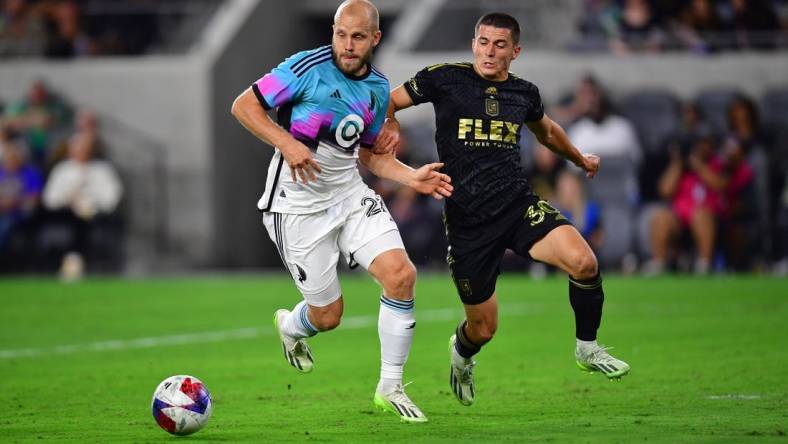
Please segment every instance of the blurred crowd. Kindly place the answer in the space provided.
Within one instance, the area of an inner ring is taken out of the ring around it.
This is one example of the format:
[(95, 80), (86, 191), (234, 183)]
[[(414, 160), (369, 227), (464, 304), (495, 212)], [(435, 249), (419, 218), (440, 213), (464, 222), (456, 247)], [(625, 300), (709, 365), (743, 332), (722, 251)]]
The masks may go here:
[(0, 272), (36, 272), (58, 270), (65, 279), (78, 279), (87, 265), (110, 272), (121, 268), (121, 239), (122, 222), (118, 209), (123, 193), (123, 187), (117, 171), (106, 157), (106, 150), (99, 133), (96, 116), (89, 110), (75, 110), (42, 82), (35, 81), (24, 96), (0, 109), (0, 222)]
[(583, 13), (578, 24), (581, 37), (572, 45), (575, 50), (608, 50), (620, 54), (635, 52), (658, 52), (668, 50), (684, 50), (702, 54), (728, 50), (768, 50), (788, 46), (788, 2), (783, 0), (584, 0)]
[[(788, 89), (768, 92), (757, 102), (731, 88), (703, 91), (695, 100), (683, 102), (670, 93), (662, 91), (641, 91), (614, 101), (600, 82), (590, 75), (582, 78), (567, 96), (548, 109), (548, 114), (566, 128), (571, 141), (585, 152), (593, 152), (602, 156), (602, 170), (594, 180), (587, 180), (579, 171), (527, 136), (523, 141), (523, 165), (534, 190), (565, 214), (594, 248), (604, 268), (654, 275), (669, 271), (698, 273), (754, 271), (786, 273), (788, 265)], [(401, 230), (412, 259), (418, 264), (438, 264), (446, 254), (440, 221), (441, 205), (407, 190), (367, 176), (384, 198)], [(406, 140), (398, 157), (416, 166), (434, 160), (436, 155), (430, 129), (406, 126)]]
[(161, 39), (160, 16), (156, 11), (161, 2), (143, 0), (0, 0), (0, 57), (27, 56), (42, 56), (54, 58), (64, 58), (103, 55), (136, 55), (145, 53)]

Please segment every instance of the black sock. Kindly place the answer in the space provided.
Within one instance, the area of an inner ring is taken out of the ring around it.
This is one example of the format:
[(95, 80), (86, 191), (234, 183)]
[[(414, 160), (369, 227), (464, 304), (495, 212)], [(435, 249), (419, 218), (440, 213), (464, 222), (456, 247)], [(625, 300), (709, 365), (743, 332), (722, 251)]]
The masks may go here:
[(464, 358), (469, 359), (480, 351), (481, 347), (478, 346), (472, 343), (465, 332), (465, 328), (467, 324), (467, 320), (463, 320), (458, 326), (456, 330), (456, 337), (455, 348), (458, 354)]
[(597, 332), (601, 322), (602, 310), (604, 299), (601, 276), (597, 273), (596, 277), (586, 280), (579, 280), (569, 277), (569, 294), (570, 302), (575, 314), (576, 330), (576, 338), (585, 341), (592, 341), (596, 340)]

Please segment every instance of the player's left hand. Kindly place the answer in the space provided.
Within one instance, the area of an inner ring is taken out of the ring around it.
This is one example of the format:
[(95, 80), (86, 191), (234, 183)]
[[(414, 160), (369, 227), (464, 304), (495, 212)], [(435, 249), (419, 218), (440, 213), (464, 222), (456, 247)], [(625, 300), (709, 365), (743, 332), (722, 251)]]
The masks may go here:
[(583, 162), (580, 166), (586, 173), (587, 178), (593, 178), (597, 173), (599, 169), (600, 165), (600, 157), (594, 154), (583, 154)]
[(386, 119), (376, 140), (372, 149), (373, 154), (386, 154), (392, 152), (396, 152), (400, 146), (400, 126), (398, 121), (394, 118), (386, 118)]
[(445, 165), (442, 163), (432, 163), (425, 165), (414, 171), (412, 179), (408, 185), (416, 191), (422, 194), (427, 194), (438, 200), (451, 196), (453, 189), (450, 176), (437, 171)]

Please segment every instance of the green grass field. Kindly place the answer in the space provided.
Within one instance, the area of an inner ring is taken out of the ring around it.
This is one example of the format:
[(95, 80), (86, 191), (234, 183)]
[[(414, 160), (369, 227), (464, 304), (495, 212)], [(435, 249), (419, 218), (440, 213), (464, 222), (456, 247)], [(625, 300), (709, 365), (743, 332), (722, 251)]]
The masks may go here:
[[(371, 401), (379, 369), (376, 323), (379, 291), (372, 281), (357, 274), (343, 277), (346, 306), (345, 321), (339, 329), (310, 340), (317, 364), (312, 374), (300, 375), (285, 363), (270, 321), (275, 308), (292, 306), (299, 296), (285, 276), (138, 280), (91, 280), (71, 286), (52, 281), (0, 280), (0, 441), (147, 442), (201, 441), (230, 442), (603, 442), (788, 442), (788, 280), (744, 277), (707, 279), (669, 278), (650, 280), (607, 277), (606, 302), (600, 342), (615, 346), (614, 354), (630, 363), (633, 371), (619, 383), (579, 372), (573, 362), (574, 326), (564, 278), (535, 282), (520, 276), (503, 275), (497, 286), (502, 309), (498, 337), (478, 357), (475, 405), (463, 408), (448, 391), (447, 340), (461, 315), (460, 304), (446, 275), (421, 276), (417, 290), (417, 331), (406, 373), (409, 394), (431, 419), (424, 425), (401, 424), (395, 416), (374, 411)], [(186, 438), (172, 437), (156, 426), (149, 408), (152, 391), (163, 377), (186, 373), (202, 378), (214, 397), (214, 414), (206, 429)]]

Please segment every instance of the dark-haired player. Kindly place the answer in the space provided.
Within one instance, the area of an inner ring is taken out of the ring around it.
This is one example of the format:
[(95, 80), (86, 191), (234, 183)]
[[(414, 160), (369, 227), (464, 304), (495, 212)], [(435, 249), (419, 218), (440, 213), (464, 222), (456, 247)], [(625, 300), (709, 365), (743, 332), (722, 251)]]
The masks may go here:
[(399, 144), (399, 125), (393, 117), (395, 111), (426, 102), (433, 103), (436, 116), (438, 154), (453, 182), (454, 192), (445, 204), (444, 217), (449, 247), (447, 260), (459, 295), (465, 306), (466, 317), (451, 338), (451, 388), (463, 405), (471, 405), (475, 395), (472, 375), (473, 357), (494, 335), (497, 327), (498, 307), (495, 289), (501, 259), (507, 247), (519, 254), (560, 268), (569, 274), (569, 299), (575, 314), (577, 339), (575, 353), (577, 364), (583, 370), (602, 373), (609, 378), (618, 378), (629, 372), (629, 364), (613, 357), (596, 342), (604, 298), (596, 257), (578, 231), (555, 209), (531, 190), (520, 162), (519, 147), (522, 125), (526, 125), (540, 142), (594, 177), (599, 167), (600, 158), (592, 154), (582, 154), (570, 141), (562, 128), (546, 116), (536, 85), (509, 73), (510, 63), (520, 54), (518, 22), (508, 14), (493, 13), (482, 16), (475, 26), (475, 37), (472, 41), (474, 63), (446, 63), (427, 67), (391, 93), (388, 114), (390, 118), (376, 144), (376, 152), (388, 152)]

